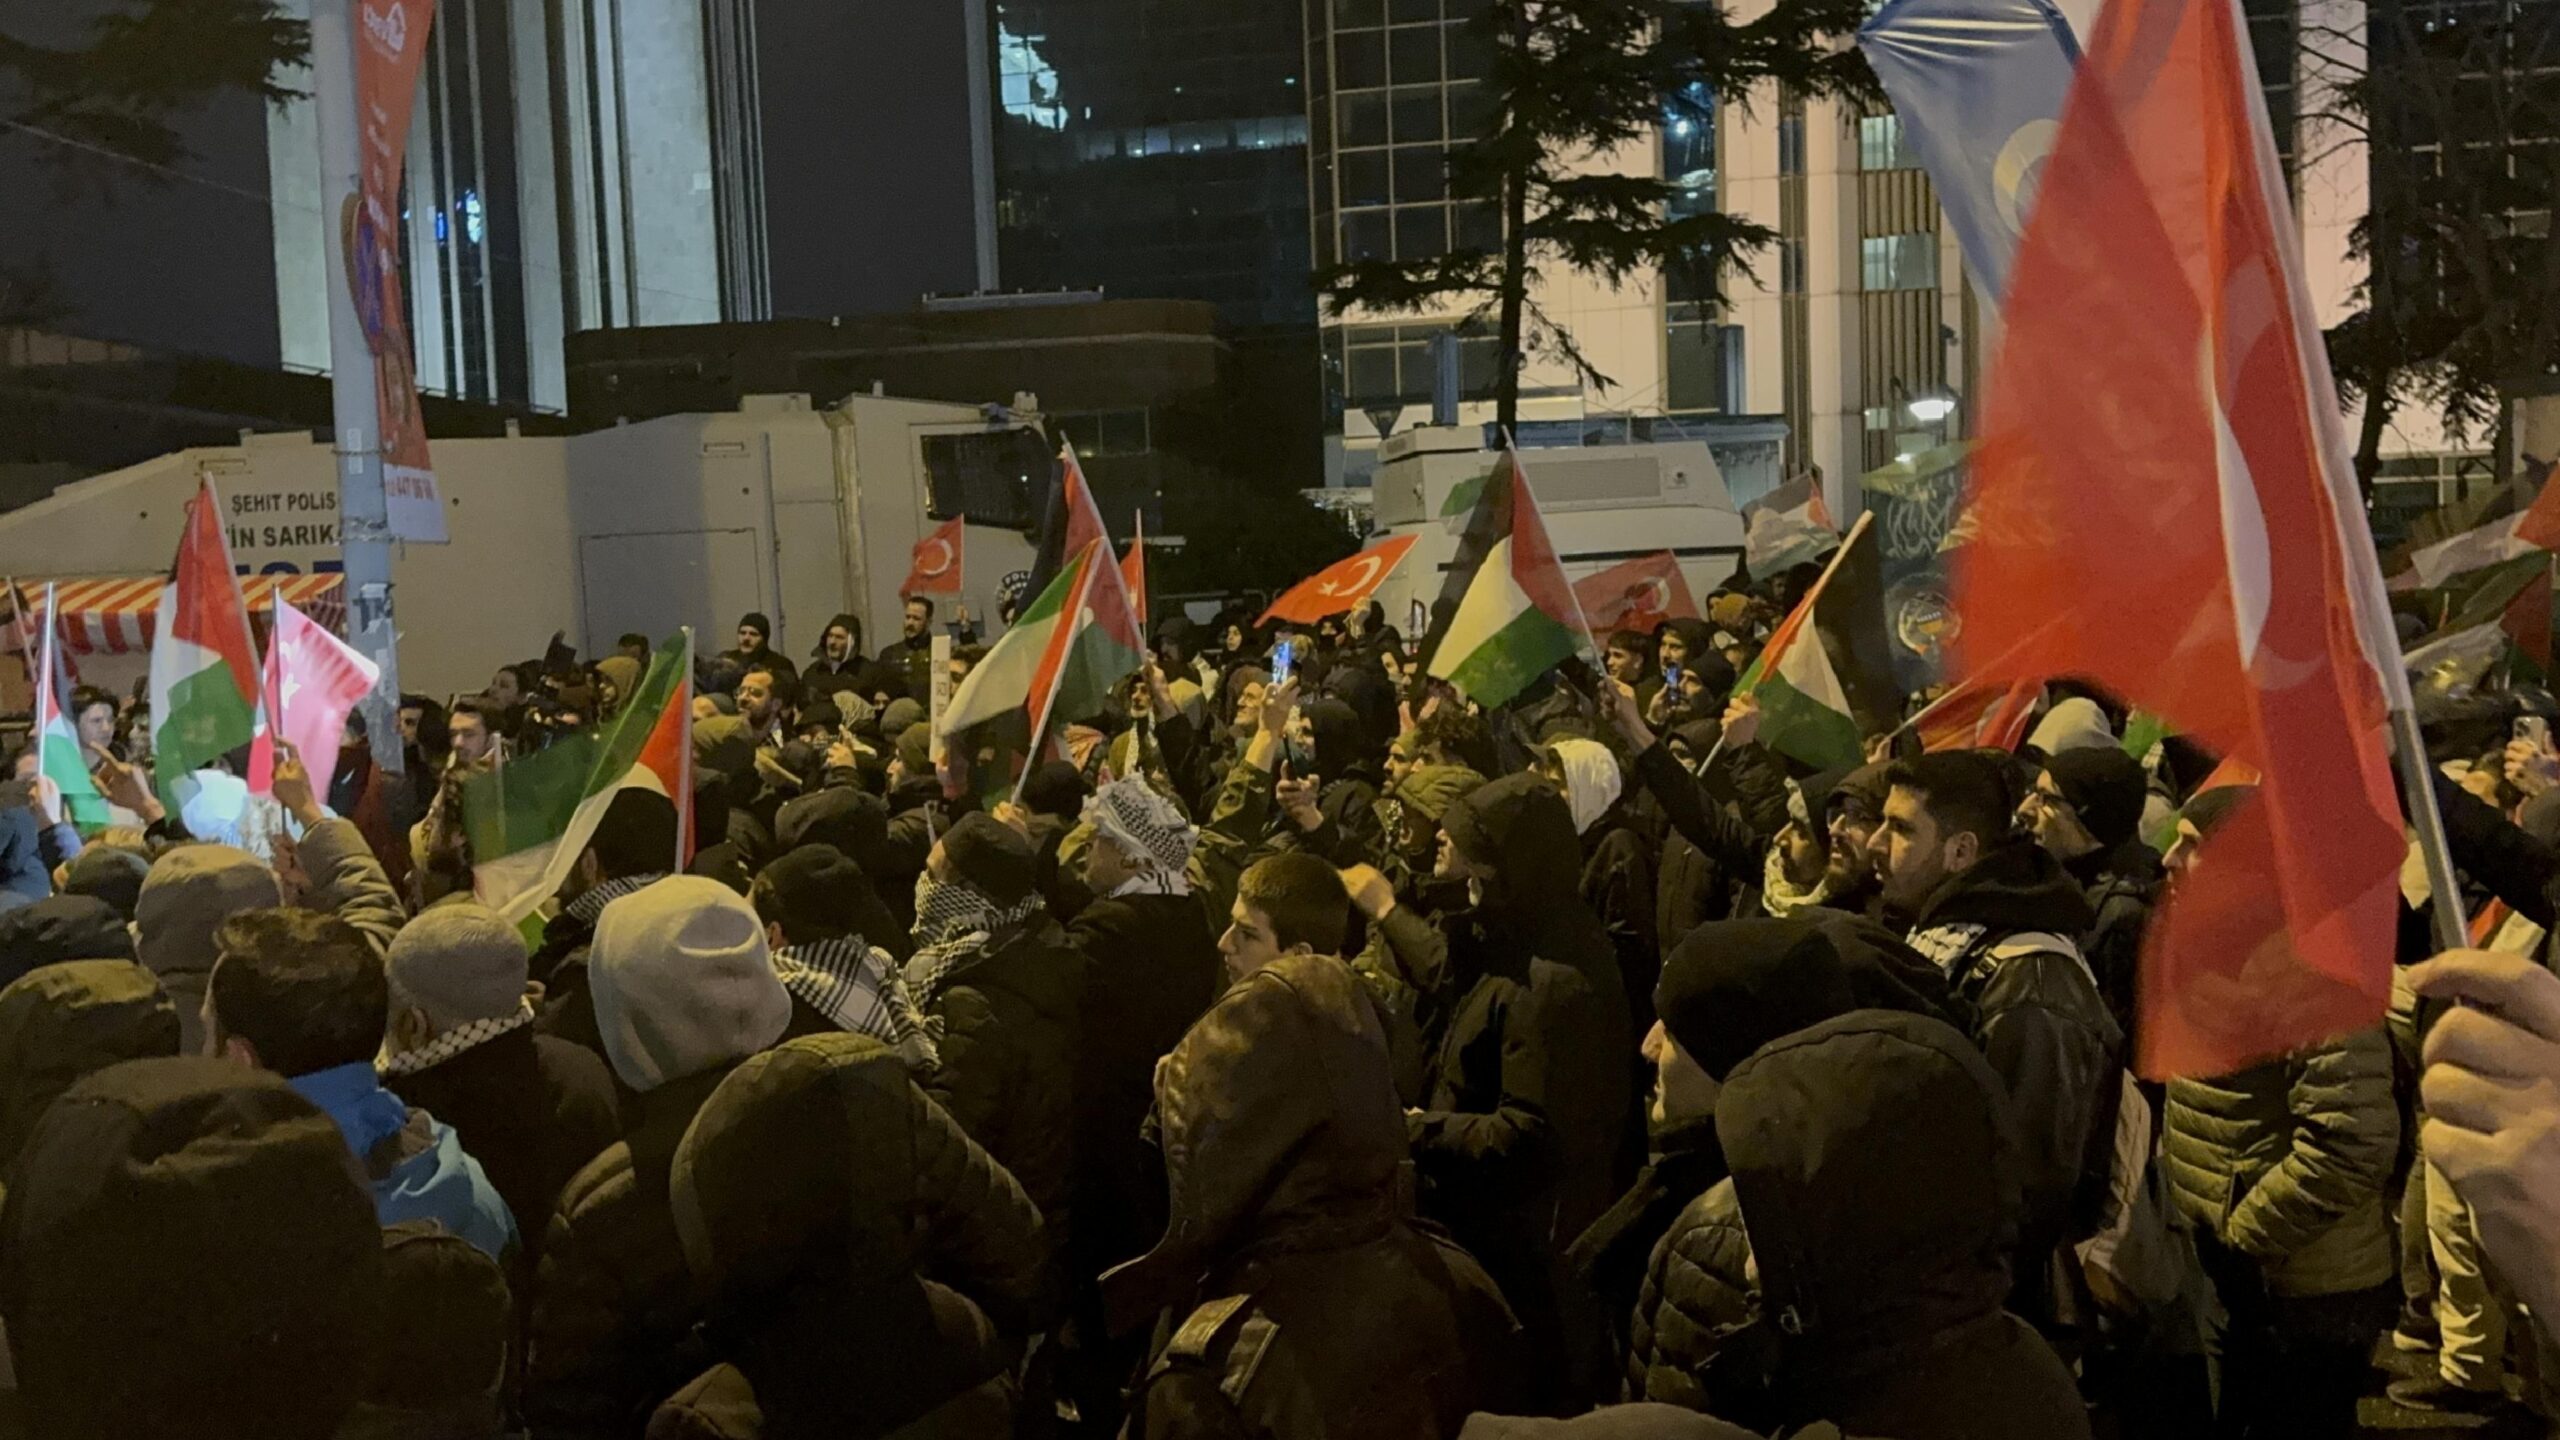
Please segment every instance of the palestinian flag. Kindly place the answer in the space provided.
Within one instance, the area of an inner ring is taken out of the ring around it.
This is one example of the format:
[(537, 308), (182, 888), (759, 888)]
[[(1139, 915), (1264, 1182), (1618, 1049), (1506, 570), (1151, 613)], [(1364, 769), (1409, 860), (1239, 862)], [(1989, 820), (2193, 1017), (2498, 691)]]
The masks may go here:
[(180, 787), (192, 773), (250, 743), (261, 724), (259, 693), (261, 673), (253, 635), (236, 581), (218, 498), (207, 476), (190, 504), (173, 570), (158, 602), (156, 636), (149, 659), (149, 693), (153, 725), (154, 778), (162, 803), (173, 815), (179, 813), (187, 796)]
[(950, 736), (1019, 711), (1028, 714), (1035, 743), (1056, 721), (1082, 720), (1103, 710), (1113, 686), (1140, 668), (1142, 652), (1097, 615), (1110, 597), (1120, 595), (1120, 571), (1106, 540), (1088, 540), (964, 679), (941, 720), (941, 733)]
[(1778, 576), (1797, 564), (1812, 562), (1840, 544), (1840, 535), (1823, 498), (1819, 481), (1809, 474), (1785, 484), (1744, 507), (1741, 513), (1746, 533), (1746, 567), (1753, 578)]
[(1818, 769), (1853, 768), (1864, 763), (1864, 737), (1893, 730), (1894, 687), (1883, 622), (1882, 590), (1870, 514), (1862, 514), (1817, 582), (1780, 626), (1735, 687), (1734, 698), (1756, 697), (1762, 713), (1759, 743)]
[(678, 848), (668, 856), (670, 871), (684, 868), (692, 789), (691, 761), (692, 641), (687, 631), (661, 644), (634, 694), (607, 728), (566, 736), (539, 752), (512, 759), (467, 781), (462, 792), (465, 830), (473, 857), (476, 896), (514, 923), (523, 921), (555, 894), (588, 845), (613, 796), (628, 788), (648, 789), (669, 796), (679, 811)]
[(54, 781), (62, 796), (65, 815), (82, 835), (93, 835), (108, 822), (108, 804), (95, 787), (71, 719), (64, 707), (70, 686), (58, 639), (55, 584), (46, 584), (43, 630), (29, 659), (37, 677), (34, 713), (39, 772)]
[(1467, 698), (1488, 709), (1504, 704), (1576, 652), (1597, 655), (1581, 605), (1556, 556), (1516, 453), (1508, 452), (1478, 491), (1442, 595), (1446, 617), (1436, 623), (1423, 648), (1426, 673), (1449, 681)]

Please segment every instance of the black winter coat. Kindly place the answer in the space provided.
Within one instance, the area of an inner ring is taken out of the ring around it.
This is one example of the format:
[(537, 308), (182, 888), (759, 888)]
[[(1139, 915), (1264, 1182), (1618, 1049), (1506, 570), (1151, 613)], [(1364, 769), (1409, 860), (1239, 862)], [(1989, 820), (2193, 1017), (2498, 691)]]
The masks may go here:
[(1036, 1210), (1014, 1181), (918, 1090), (897, 1055), (870, 1037), (840, 1033), (795, 1040), (743, 1062), (702, 1109), (678, 1154), (673, 1183), (678, 1228), (705, 1310), (703, 1336), (721, 1361), (657, 1410), (650, 1437), (999, 1436), (1010, 1430), (1012, 1349), (1032, 1317), (1046, 1259)]
[(524, 1027), (491, 1039), (423, 1071), (386, 1076), (386, 1089), (453, 1128), (466, 1151), (477, 1160), (514, 1215), (529, 1271), (537, 1263), (549, 1223), (567, 1183), (622, 1136), (613, 1079), (607, 1064), (580, 1045)]
[(1081, 1041), (1076, 1051), (1075, 1110), (1076, 1181), (1072, 1229), (1080, 1278), (1142, 1253), (1162, 1233), (1164, 1198), (1159, 1155), (1142, 1139), (1157, 1061), (1168, 1055), (1224, 988), (1222, 964), (1203, 904), (1197, 896), (1137, 895), (1094, 900), (1065, 929), (1065, 939), (1082, 964)]
[[(1846, 1433), (1910, 1440), (2083, 1440), (2091, 1431), (2072, 1375), (2033, 1329), (2000, 1308), (2009, 1280), (2003, 1261), (2019, 1198), (2001, 1085), (1980, 1056), (1953, 1028), (1919, 1015), (1859, 1010), (1768, 1044), (1733, 1070), (1717, 1103), (1717, 1131), (1734, 1174), (1691, 1204), (1661, 1243), (1637, 1318), (1630, 1372), (1637, 1398), (1670, 1401), (1777, 1434), (1828, 1420)], [(1756, 1257), (1760, 1287), (1745, 1288), (1746, 1264)]]
[(563, 1192), (546, 1240), (528, 1354), (524, 1414), (535, 1440), (625, 1440), (644, 1426), (654, 1407), (704, 1368), (707, 1357), (692, 1337), (700, 1313), (671, 1211), (670, 1178), (675, 1153), (689, 1123), (731, 1067), (720, 1067), (632, 1097), (625, 1119), (627, 1137), (584, 1166)]
[(1071, 1234), (1069, 1212), (1074, 1171), (1075, 1085), (1084, 970), (1061, 928), (1043, 915), (991, 938), (987, 951), (948, 982), (938, 996), (916, 1000), (944, 1022), (937, 1067), (925, 1090), (967, 1133), (1019, 1181), (1041, 1212), (1054, 1250)]

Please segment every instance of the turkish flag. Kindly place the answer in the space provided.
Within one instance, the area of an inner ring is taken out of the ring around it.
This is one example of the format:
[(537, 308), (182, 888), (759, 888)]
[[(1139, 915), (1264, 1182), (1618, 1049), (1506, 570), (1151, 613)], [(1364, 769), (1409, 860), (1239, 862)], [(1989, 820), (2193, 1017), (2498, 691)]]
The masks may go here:
[(1576, 582), (1574, 590), (1594, 635), (1604, 640), (1611, 631), (1624, 628), (1651, 633), (1669, 618), (1700, 619), (1700, 614), (1676, 557), (1667, 550), (1620, 563)]
[(1968, 680), (1945, 693), (1912, 718), (1909, 727), (1917, 732), (1924, 752), (1988, 748), (2015, 752), (2026, 736), (2042, 686), (2038, 679), (2022, 676), (2004, 687)]
[(1979, 533), (1952, 556), (1964, 671), (1985, 684), (2055, 674), (2087, 674), (2214, 750), (2258, 767), (2264, 782), (2212, 835), (2150, 922), (2139, 989), (2136, 1062), (2144, 1076), (2213, 1075), (2380, 1021), (2388, 999), (2404, 829), (2386, 754), (2386, 707), (2407, 697), (2370, 536), (2348, 469), (2332, 381), (2300, 272), (2301, 251), (2237, 0), (2110, 0), (2082, 59), (2016, 260), (1967, 503)]
[(277, 595), (275, 602), (264, 669), (265, 707), (270, 724), (253, 739), (249, 780), (252, 793), (272, 794), (276, 738), (285, 739), (302, 758), (315, 788), (324, 798), (336, 766), (347, 714), (372, 690), (380, 674), (377, 665)]
[(1274, 619), (1303, 624), (1348, 611), (1366, 602), (1416, 543), (1419, 535), (1397, 536), (1363, 550), (1300, 582), (1275, 600), (1257, 623), (1267, 623)]
[(900, 595), (937, 594), (958, 595), (962, 589), (965, 518), (955, 517), (940, 526), (913, 548), (910, 573), (900, 590)]

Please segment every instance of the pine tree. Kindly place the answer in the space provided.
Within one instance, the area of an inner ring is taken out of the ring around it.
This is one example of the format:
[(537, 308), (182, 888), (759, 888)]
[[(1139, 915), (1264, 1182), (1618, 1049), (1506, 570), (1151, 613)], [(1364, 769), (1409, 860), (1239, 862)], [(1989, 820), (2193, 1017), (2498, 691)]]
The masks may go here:
[(1541, 311), (1532, 292), (1543, 268), (1558, 265), (1620, 283), (1651, 270), (1680, 275), (1701, 300), (1720, 301), (1738, 264), (1777, 238), (1767, 227), (1723, 213), (1676, 214), (1674, 185), (1650, 175), (1578, 173), (1575, 160), (1645, 139), (1660, 121), (1665, 99), (1701, 86), (1734, 103), (1773, 102), (1779, 86), (1809, 95), (1869, 94), (1873, 81), (1849, 40), (1866, 9), (1861, 0), (1776, 0), (1757, 19), (1736, 23), (1715, 0), (1493, 0), (1473, 23), (1494, 50), (1487, 82), (1494, 117), (1488, 134), (1452, 151), (1448, 169), (1452, 198), (1492, 201), (1502, 219), (1500, 249), (1457, 248), (1429, 257), (1352, 261), (1319, 272), (1318, 282), (1328, 306), (1397, 314), (1467, 303), (1473, 324), (1493, 316), (1497, 342), (1498, 423), (1508, 430), (1517, 420), (1520, 368), (1528, 350), (1562, 360), (1587, 384), (1611, 385), (1564, 329)]

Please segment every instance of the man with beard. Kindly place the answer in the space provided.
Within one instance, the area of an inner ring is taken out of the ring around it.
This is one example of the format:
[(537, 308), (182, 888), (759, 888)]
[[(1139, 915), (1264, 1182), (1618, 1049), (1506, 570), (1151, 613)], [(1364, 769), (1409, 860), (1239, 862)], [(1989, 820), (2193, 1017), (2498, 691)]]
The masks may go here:
[(1911, 921), (1910, 945), (1945, 970), (1952, 990), (1974, 1010), (1972, 1036), (2008, 1089), (2022, 1153), (2022, 1201), (2015, 1307), (2042, 1326), (2058, 1318), (2047, 1274), (2054, 1252), (2074, 1228), (2074, 1199), (2086, 1166), (2090, 1137), (2118, 1094), (2122, 1037), (2076, 944), (2093, 918), (2080, 888), (2048, 852), (2010, 832), (2016, 805), (2000, 756), (1953, 750), (1901, 762), (1892, 767), (1877, 850), (1886, 912)]

